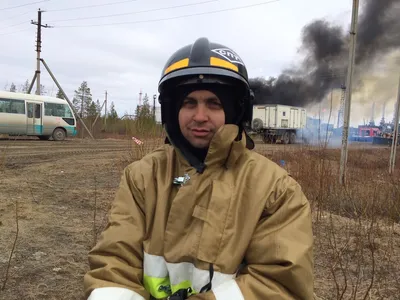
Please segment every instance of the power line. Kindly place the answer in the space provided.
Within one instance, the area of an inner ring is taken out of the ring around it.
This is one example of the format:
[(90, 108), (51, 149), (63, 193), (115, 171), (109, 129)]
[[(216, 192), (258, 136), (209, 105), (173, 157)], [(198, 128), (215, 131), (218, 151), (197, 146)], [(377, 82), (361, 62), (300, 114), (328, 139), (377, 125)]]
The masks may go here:
[(0, 8), (0, 11), (5, 10), (7, 10), (21, 7), (33, 5), (39, 3), (51, 1), (52, 0), (43, 0), (39, 1), (33, 2), (28, 3), (15, 6), (12, 7)]
[(4, 27), (1, 28), (4, 29), (8, 28), (13, 27), (24, 24), (27, 22), (25, 21), (15, 24)]
[(198, 2), (187, 4), (178, 5), (160, 8), (151, 9), (138, 11), (123, 13), (105, 15), (99, 16), (87, 17), (83, 17), (68, 19), (56, 20), (52, 20), (49, 22), (62, 22), (79, 20), (94, 19), (110, 17), (122, 16), (125, 15), (138, 14), (142, 13), (159, 11), (163, 10), (179, 8), (192, 6), (204, 4), (219, 1), (217, 0), (208, 0), (206, 1)]
[(2, 18), (0, 21), (1, 22), (2, 22), (13, 19), (26, 15), (32, 12), (30, 11), (28, 12), (27, 12), (13, 16), (6, 18)]
[(25, 29), (19, 30), (11, 32), (5, 33), (0, 33), (0, 36), (5, 35), (13, 34), (16, 33), (29, 30), (32, 28), (27, 28)]
[(183, 18), (195, 16), (205, 15), (218, 13), (223, 12), (243, 9), (253, 7), (259, 6), (281, 1), (282, 0), (269, 0), (271, 1), (267, 1), (255, 4), (225, 9), (211, 11), (207, 12), (190, 14), (172, 17), (166, 18), (154, 19), (138, 21), (119, 22), (113, 23), (100, 24), (82, 25), (75, 25), (53, 26), (59, 28), (86, 27), (95, 27), (104, 26), (117, 25), (130, 24), (147, 23), (163, 21)]
[(120, 4), (124, 3), (135, 2), (139, 0), (123, 0), (125, 1), (110, 2), (102, 4), (96, 4), (84, 6), (75, 7), (59, 9), (49, 10), (46, 11), (50, 12), (55, 12), (73, 10), (84, 9), (89, 8), (106, 6)]

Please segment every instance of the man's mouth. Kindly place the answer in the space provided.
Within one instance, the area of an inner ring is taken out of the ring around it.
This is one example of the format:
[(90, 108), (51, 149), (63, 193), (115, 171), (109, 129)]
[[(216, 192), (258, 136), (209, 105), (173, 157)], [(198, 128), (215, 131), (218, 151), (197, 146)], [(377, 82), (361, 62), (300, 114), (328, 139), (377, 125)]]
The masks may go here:
[(207, 136), (210, 132), (210, 130), (198, 128), (192, 128), (191, 130), (194, 136), (201, 137)]

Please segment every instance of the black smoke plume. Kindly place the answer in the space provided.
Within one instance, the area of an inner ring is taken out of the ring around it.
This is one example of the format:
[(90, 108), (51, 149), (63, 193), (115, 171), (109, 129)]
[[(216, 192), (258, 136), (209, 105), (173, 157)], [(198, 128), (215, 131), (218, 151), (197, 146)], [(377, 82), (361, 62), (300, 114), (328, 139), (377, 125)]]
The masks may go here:
[[(345, 84), (349, 51), (349, 27), (347, 31), (340, 27), (332, 24), (325, 20), (316, 20), (304, 27), (302, 31), (302, 42), (300, 50), (305, 54), (305, 59), (299, 66), (293, 69), (287, 69), (277, 78), (270, 78), (266, 80), (262, 78), (256, 78), (250, 79), (250, 84), (255, 94), (255, 104), (271, 103), (300, 106), (304, 106), (320, 102), (332, 88), (340, 88)], [(360, 8), (356, 49), (356, 66), (357, 72), (367, 71), (380, 56), (400, 47), (400, 0), (365, 0)]]

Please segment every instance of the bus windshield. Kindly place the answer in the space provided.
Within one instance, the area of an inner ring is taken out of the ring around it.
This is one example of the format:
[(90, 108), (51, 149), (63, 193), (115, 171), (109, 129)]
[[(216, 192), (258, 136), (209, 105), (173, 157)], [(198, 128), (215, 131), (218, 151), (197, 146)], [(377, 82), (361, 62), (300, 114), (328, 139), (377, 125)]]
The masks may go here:
[(48, 116), (55, 116), (65, 118), (73, 118), (73, 114), (72, 114), (71, 110), (67, 104), (47, 103), (47, 101), (44, 105), (45, 109), (45, 115)]

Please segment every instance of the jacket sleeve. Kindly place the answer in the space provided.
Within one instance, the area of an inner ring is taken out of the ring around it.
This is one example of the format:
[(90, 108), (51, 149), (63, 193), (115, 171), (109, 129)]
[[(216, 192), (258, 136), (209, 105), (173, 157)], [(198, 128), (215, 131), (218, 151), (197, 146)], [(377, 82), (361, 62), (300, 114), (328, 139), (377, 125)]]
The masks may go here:
[(296, 181), (286, 174), (285, 176), (277, 181), (275, 192), (268, 197), (265, 209), (251, 240), (245, 256), (246, 265), (243, 271), (237, 277), (214, 288), (209, 292), (203, 294), (193, 295), (193, 299), (221, 300), (230, 299), (228, 300), (259, 299), (278, 300), (295, 299), (306, 300), (313, 299), (313, 239), (311, 212), (309, 203)]
[(125, 168), (124, 170), (119, 187), (111, 207), (107, 227), (102, 233), (97, 243), (89, 253), (89, 264), (90, 270), (84, 275), (84, 283), (85, 299), (92, 300), (140, 300), (149, 299), (150, 296), (143, 286), (143, 254), (142, 243), (145, 232), (145, 217), (143, 205), (143, 198), (138, 187), (142, 184), (141, 180), (140, 165), (138, 161)]

